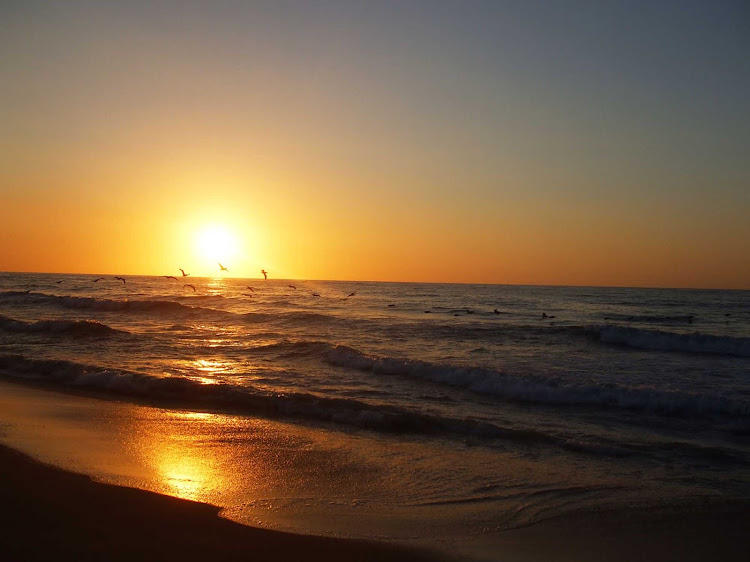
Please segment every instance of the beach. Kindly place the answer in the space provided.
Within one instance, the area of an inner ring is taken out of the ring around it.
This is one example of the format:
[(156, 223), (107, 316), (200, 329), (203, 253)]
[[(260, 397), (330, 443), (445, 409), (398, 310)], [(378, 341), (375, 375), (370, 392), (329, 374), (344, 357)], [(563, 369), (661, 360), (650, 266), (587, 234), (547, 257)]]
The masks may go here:
[[(60, 469), (2, 444), (0, 450), (0, 558), (10, 560), (254, 560), (391, 560), (438, 561), (459, 560), (522, 562), (571, 561), (673, 561), (744, 560), (750, 546), (750, 503), (746, 500), (711, 500), (658, 508), (578, 511), (523, 527), (490, 534), (475, 541), (442, 544), (440, 550), (412, 540), (410, 544), (306, 535), (253, 527), (228, 520), (222, 507), (174, 497), (192, 490), (183, 473), (181, 489), (163, 475), (160, 488), (128, 454), (129, 447), (112, 446), (113, 434), (104, 437), (89, 425), (89, 418), (96, 423), (96, 411), (111, 411), (111, 401), (75, 394), (54, 392), (46, 388), (2, 382), (0, 388), (2, 442), (74, 471)], [(152, 406), (119, 404), (129, 414), (143, 422), (143, 413)], [(146, 427), (139, 438), (168, 445)], [(186, 414), (159, 408), (157, 416)], [(209, 478), (201, 482), (195, 471), (192, 484), (207, 485)], [(158, 494), (126, 485), (161, 490)]]
[(437, 555), (380, 544), (282, 533), (243, 526), (218, 517), (219, 508), (130, 488), (99, 484), (84, 476), (65, 472), (40, 463), (3, 446), (0, 450), (0, 557), (4, 560), (196, 560), (317, 560), (321, 561), (372, 560), (418, 561), (441, 560)]
[[(219, 518), (217, 507), (133, 489), (97, 483), (84, 476), (70, 473), (37, 462), (7, 447), (0, 448), (0, 559), (21, 561), (44, 560), (250, 560), (263, 561), (294, 560), (347, 561), (351, 560), (438, 561), (466, 559), (432, 552), (379, 543), (306, 536), (247, 527)], [(744, 560), (750, 546), (750, 536), (747, 532), (750, 510), (748, 503), (737, 502), (683, 512), (586, 514), (507, 532), (498, 538), (494, 553), (476, 553), (476, 559), (518, 562), (622, 560), (670, 561)]]

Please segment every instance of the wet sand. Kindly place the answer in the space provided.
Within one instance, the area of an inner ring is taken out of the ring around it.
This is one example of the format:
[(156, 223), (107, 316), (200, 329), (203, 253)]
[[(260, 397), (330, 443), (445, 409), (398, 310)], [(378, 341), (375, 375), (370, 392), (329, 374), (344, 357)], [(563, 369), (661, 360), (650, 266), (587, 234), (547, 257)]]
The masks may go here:
[[(299, 535), (248, 527), (220, 518), (216, 507), (135, 489), (97, 483), (85, 476), (67, 472), (37, 462), (18, 452), (0, 445), (0, 560), (238, 560), (271, 561), (289, 560), (352, 561), (429, 561), (448, 560), (443, 554), (378, 543)], [(743, 501), (699, 504), (690, 509), (635, 510), (575, 515), (497, 534), (496, 540), (474, 553), (477, 559), (513, 562), (550, 561), (671, 561), (745, 560), (750, 548), (750, 505)]]
[(0, 446), (0, 560), (30, 561), (35, 560), (165, 560), (198, 561), (242, 560), (265, 561), (306, 560), (328, 561), (377, 560), (414, 561), (443, 560), (437, 554), (371, 542), (298, 535), (248, 527), (220, 518), (216, 507), (139, 490), (97, 483), (84, 476), (66, 472), (37, 462), (16, 451)]

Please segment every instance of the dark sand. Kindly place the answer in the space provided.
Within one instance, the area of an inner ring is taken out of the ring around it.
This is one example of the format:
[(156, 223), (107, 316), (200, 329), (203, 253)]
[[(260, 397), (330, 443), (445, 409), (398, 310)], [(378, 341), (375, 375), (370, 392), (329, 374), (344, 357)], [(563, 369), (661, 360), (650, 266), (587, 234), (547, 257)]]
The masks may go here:
[[(102, 484), (37, 462), (16, 451), (0, 446), (0, 560), (41, 560), (177, 560), (328, 561), (434, 561), (446, 559), (437, 553), (370, 542), (297, 535), (248, 527), (220, 518), (216, 507), (133, 489)], [(750, 555), (750, 502), (733, 501), (669, 510), (631, 510), (583, 514), (546, 521), (533, 526), (497, 534), (489, 552), (477, 553), (484, 560), (512, 562), (577, 561), (745, 561)]]

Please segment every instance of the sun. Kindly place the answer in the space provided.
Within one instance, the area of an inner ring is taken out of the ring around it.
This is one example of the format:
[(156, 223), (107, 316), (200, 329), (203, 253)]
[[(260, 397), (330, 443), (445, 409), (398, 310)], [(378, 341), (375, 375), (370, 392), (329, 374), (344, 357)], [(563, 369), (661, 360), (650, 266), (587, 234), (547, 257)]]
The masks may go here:
[(202, 261), (214, 262), (215, 263), (221, 262), (224, 266), (230, 267), (233, 260), (237, 257), (238, 249), (238, 245), (237, 238), (225, 227), (216, 225), (212, 225), (197, 232), (196, 237), (196, 245), (197, 253)]

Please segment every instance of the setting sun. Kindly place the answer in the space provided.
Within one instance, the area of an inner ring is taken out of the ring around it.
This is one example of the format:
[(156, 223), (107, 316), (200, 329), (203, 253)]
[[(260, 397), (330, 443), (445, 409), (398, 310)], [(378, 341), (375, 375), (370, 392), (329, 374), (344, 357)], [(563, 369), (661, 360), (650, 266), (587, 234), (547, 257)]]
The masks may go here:
[(233, 260), (237, 258), (239, 245), (236, 237), (225, 227), (212, 225), (197, 232), (196, 237), (196, 256), (200, 262), (220, 262), (226, 266)]

